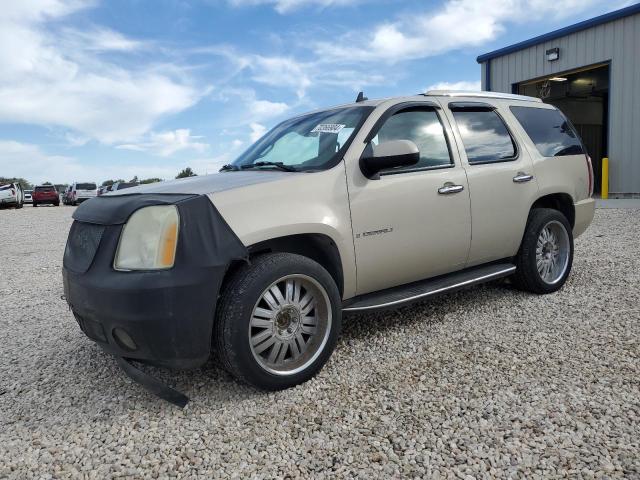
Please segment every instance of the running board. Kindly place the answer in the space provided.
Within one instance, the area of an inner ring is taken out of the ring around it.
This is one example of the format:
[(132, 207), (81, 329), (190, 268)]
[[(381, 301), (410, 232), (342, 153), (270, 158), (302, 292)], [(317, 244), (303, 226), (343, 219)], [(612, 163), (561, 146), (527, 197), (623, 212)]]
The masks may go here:
[(445, 275), (359, 296), (346, 301), (343, 306), (343, 312), (354, 312), (398, 307), (412, 302), (419, 301), (443, 293), (447, 293), (478, 284), (505, 277), (513, 273), (517, 268), (511, 263), (503, 262), (471, 268)]

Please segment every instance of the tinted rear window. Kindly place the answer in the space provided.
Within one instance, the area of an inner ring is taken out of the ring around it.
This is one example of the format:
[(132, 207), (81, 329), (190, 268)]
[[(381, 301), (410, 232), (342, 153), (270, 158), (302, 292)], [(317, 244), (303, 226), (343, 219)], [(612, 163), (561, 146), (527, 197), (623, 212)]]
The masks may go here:
[(76, 189), (79, 190), (94, 190), (97, 188), (95, 183), (79, 183), (77, 184), (76, 185)]
[(55, 190), (55, 187), (53, 186), (37, 186), (36, 188), (35, 186), (35, 191), (40, 192), (51, 192)]
[(453, 112), (464, 145), (469, 164), (480, 163), (486, 163), (513, 159), (516, 154), (515, 144), (505, 124), (494, 110), (459, 110)]
[(542, 156), (547, 157), (574, 155), (583, 154), (584, 152), (581, 141), (572, 126), (568, 121), (558, 110), (552, 109), (546, 109), (531, 107), (522, 107), (512, 106), (510, 108), (512, 112), (536, 146)]

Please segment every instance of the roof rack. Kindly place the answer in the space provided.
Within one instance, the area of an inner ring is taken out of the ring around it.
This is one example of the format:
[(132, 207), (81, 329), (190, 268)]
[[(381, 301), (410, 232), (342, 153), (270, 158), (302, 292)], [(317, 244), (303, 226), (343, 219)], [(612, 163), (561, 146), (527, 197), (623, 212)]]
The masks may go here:
[(475, 97), (484, 98), (507, 99), (524, 101), (535, 102), (543, 102), (539, 98), (521, 95), (486, 91), (470, 91), (448, 90), (430, 90), (423, 94), (426, 96), (438, 96), (461, 97)]

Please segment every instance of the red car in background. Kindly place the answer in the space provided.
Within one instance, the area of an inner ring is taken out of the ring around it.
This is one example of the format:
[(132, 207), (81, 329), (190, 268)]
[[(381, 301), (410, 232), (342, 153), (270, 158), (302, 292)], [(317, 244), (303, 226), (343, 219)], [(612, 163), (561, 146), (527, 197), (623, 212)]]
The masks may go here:
[(36, 207), (43, 204), (52, 204), (55, 206), (59, 206), (60, 202), (60, 198), (57, 190), (55, 186), (51, 185), (43, 185), (39, 186), (36, 186), (32, 194), (33, 206)]

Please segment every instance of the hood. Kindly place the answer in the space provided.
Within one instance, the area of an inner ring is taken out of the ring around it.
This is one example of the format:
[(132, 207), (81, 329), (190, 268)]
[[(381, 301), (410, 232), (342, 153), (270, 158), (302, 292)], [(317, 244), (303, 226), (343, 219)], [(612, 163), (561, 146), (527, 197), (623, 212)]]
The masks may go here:
[(259, 171), (231, 171), (167, 181), (143, 185), (107, 193), (102, 196), (118, 196), (136, 194), (209, 194), (226, 190), (279, 180), (285, 177), (293, 175), (301, 175), (298, 173), (264, 170)]

